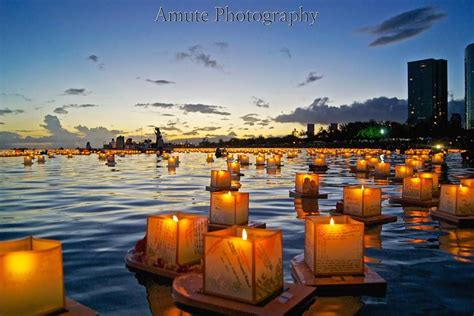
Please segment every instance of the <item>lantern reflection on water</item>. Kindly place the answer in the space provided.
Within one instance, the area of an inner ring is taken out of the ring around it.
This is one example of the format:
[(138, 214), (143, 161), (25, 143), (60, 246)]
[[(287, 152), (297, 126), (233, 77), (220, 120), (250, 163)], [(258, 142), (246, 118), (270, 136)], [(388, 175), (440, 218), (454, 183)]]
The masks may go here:
[(63, 279), (63, 272), (61, 243), (53, 240), (39, 239), (29, 237), (24, 239), (0, 242), (0, 315), (28, 315), (45, 314), (60, 311), (65, 308), (65, 301)]
[(234, 226), (229, 228), (205, 234), (205, 239), (203, 289), (204, 293), (253, 304), (257, 304), (272, 296), (283, 289), (283, 267), (282, 234), (280, 230), (271, 230)]
[(352, 219), (348, 216), (343, 215), (334, 217), (320, 216), (307, 216), (305, 222), (305, 252), (304, 256), (306, 264), (315, 276), (355, 275), (364, 273), (364, 264), (363, 260), (364, 246), (364, 224)]

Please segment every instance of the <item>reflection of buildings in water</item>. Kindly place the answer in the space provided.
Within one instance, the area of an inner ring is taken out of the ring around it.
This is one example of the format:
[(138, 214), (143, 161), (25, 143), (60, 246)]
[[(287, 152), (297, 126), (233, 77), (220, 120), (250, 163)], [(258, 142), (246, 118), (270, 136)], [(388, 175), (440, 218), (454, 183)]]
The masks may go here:
[(368, 227), (365, 229), (364, 238), (364, 244), (365, 248), (381, 249), (382, 247), (381, 235), (382, 229), (382, 225), (376, 225), (378, 226)]
[(436, 230), (435, 226), (427, 225), (432, 222), (429, 213), (430, 208), (416, 207), (403, 207), (404, 213), (403, 219), (407, 227), (411, 229), (420, 230)]
[(319, 215), (319, 212), (318, 199), (310, 198), (301, 198), (295, 197), (294, 200), (295, 211), (296, 211), (298, 220), (299, 219), (304, 219), (306, 216), (311, 215)]
[(281, 168), (266, 168), (266, 173), (269, 175), (280, 175), (281, 173)]
[(338, 315), (343, 316), (356, 315), (360, 311), (363, 306), (363, 304), (360, 297), (346, 296), (342, 296), (338, 297), (318, 297), (313, 304), (303, 315), (322, 316), (333, 316)]
[(444, 224), (445, 228), (442, 223), (440, 226), (440, 234), (438, 239), (439, 243), (439, 249), (447, 253), (452, 254), (455, 260), (466, 262), (474, 262), (474, 229), (461, 228), (457, 228), (449, 225)]
[(168, 167), (168, 174), (171, 175), (175, 175), (176, 173), (176, 167)]

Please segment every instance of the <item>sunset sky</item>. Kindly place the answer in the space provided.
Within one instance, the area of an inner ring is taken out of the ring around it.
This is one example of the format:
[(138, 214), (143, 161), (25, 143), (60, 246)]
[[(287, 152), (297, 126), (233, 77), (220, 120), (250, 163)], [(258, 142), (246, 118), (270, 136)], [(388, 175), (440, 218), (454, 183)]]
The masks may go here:
[[(429, 58), (448, 59), (448, 89), (455, 100), (464, 99), (464, 47), (474, 41), (474, 1), (258, 1), (221, 1), (220, 6), (228, 5), (232, 11), (297, 11), (300, 5), (307, 11), (320, 11), (316, 24), (298, 23), (291, 27), (281, 22), (266, 26), (258, 22), (213, 22), (215, 1), (12, 1), (0, 0), (0, 146), (84, 146), (87, 139), (96, 147), (120, 134), (138, 139), (152, 135), (154, 125), (162, 127), (167, 139), (238, 136), (243, 137), (289, 134), (294, 128), (302, 129), (305, 122), (326, 123), (371, 119), (388, 119), (404, 121), (406, 114), (407, 82), (406, 77), (407, 61)], [(153, 21), (161, 5), (165, 11), (209, 11), (211, 21), (207, 23), (166, 23)]]

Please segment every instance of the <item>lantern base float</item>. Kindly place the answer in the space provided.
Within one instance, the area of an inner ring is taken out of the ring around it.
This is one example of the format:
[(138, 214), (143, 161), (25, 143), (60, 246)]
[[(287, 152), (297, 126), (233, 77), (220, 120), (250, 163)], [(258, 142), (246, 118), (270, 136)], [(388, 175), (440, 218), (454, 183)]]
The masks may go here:
[(264, 305), (252, 305), (220, 297), (210, 295), (202, 293), (203, 283), (203, 278), (202, 274), (196, 274), (192, 273), (181, 276), (175, 279), (173, 283), (172, 295), (175, 303), (188, 307), (204, 311), (209, 311), (227, 315), (269, 315), (276, 316), (280, 315), (301, 314), (305, 310), (313, 303), (314, 299), (315, 288), (306, 286), (287, 283), (284, 284), (285, 291)]
[(315, 277), (313, 273), (304, 261), (304, 253), (293, 258), (291, 262), (292, 275), (297, 284), (316, 287), (316, 296), (364, 296), (385, 297), (387, 285), (385, 280), (367, 266), (365, 266), (365, 275), (341, 276)]
[(426, 207), (433, 207), (438, 205), (439, 201), (438, 199), (424, 200), (418, 200), (410, 199), (399, 197), (389, 197), (389, 202), (393, 204), (400, 204), (404, 206), (406, 205)]
[[(208, 231), (210, 232), (219, 230), (231, 227), (232, 225), (219, 224), (213, 223), (208, 223)], [(260, 228), (265, 229), (266, 227), (266, 223), (262, 222), (254, 222), (250, 221), (248, 224), (242, 225), (252, 228)]]
[(457, 227), (462, 228), (470, 228), (474, 227), (474, 216), (457, 216), (453, 214), (438, 210), (431, 210), (430, 213), (432, 218), (441, 221), (456, 225)]
[(173, 279), (177, 277), (186, 273), (193, 272), (201, 272), (201, 265), (199, 264), (194, 265), (190, 266), (185, 270), (181, 272), (169, 270), (150, 265), (143, 262), (143, 257), (137, 254), (133, 248), (126, 255), (124, 259), (127, 267), (133, 270), (137, 270), (148, 273), (167, 279)]
[(53, 313), (53, 315), (68, 316), (94, 316), (99, 315), (97, 312), (75, 301), (68, 298), (67, 297), (65, 301), (66, 305), (65, 310), (57, 313)]
[(310, 171), (323, 172), (328, 170), (329, 169), (328, 166), (319, 166), (311, 164), (309, 164), (309, 169)]
[(236, 186), (232, 186), (227, 188), (219, 188), (210, 186), (206, 186), (206, 191), (214, 192), (229, 191), (238, 191), (239, 189), (240, 188)]
[(311, 198), (322, 199), (326, 199), (328, 198), (328, 194), (327, 193), (325, 194), (317, 193), (319, 194), (312, 194), (296, 192), (295, 190), (291, 190), (289, 191), (289, 195), (290, 197), (305, 198)]

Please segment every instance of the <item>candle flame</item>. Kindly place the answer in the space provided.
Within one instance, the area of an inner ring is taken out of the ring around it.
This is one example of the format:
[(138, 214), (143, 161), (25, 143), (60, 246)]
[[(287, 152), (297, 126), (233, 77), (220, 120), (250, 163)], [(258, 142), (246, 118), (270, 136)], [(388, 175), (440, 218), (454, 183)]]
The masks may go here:
[(335, 224), (333, 219), (331, 216), (330, 221), (330, 225), (334, 225)]
[(175, 215), (173, 215), (173, 221), (178, 222), (179, 220), (177, 216)]
[(243, 240), (247, 240), (247, 234), (246, 229), (243, 229), (242, 232), (242, 238)]
[(364, 185), (362, 185), (361, 188), (362, 191), (364, 191)]
[(228, 191), (228, 195), (231, 196), (231, 191)]

